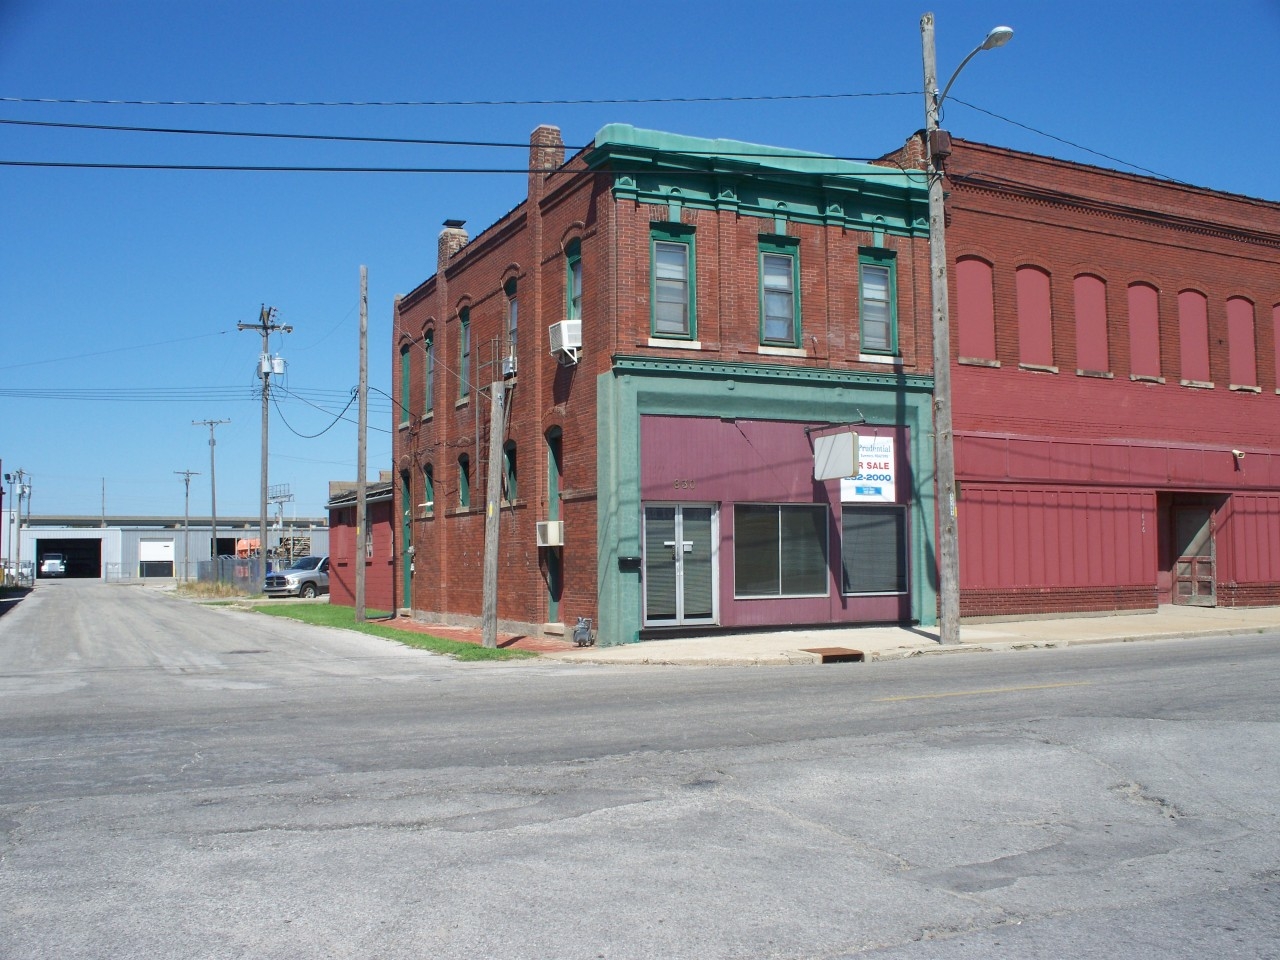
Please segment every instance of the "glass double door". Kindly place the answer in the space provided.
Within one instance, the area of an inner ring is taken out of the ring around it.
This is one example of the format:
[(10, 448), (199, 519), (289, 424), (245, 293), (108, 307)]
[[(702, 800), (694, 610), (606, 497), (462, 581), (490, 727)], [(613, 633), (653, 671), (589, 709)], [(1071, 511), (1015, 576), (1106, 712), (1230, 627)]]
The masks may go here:
[(715, 623), (717, 618), (716, 581), (717, 510), (714, 504), (647, 504), (644, 508), (644, 622), (646, 626), (662, 626)]

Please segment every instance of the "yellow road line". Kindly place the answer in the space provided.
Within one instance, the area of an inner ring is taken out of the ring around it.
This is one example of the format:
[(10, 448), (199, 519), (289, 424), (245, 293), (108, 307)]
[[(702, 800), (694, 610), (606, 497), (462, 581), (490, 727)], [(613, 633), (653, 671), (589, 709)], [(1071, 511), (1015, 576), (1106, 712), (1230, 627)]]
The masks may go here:
[(995, 694), (1093, 685), (1088, 681), (1058, 683), (972, 690), (964, 691), (955, 691), (932, 694), (910, 695), (893, 697), (879, 698), (871, 702), (893, 702), (953, 697), (986, 695)]

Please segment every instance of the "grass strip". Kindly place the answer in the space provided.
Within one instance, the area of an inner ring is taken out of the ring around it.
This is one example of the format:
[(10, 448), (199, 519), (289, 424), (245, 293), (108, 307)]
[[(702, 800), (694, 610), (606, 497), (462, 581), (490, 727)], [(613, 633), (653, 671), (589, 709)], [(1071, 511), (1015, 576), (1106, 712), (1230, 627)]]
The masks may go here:
[[(480, 645), (437, 637), (427, 634), (398, 629), (372, 622), (356, 623), (354, 608), (321, 604), (263, 604), (250, 607), (254, 612), (293, 619), (310, 624), (351, 630), (393, 641), (415, 648), (450, 656), (462, 661), (481, 661), (523, 659), (538, 656), (531, 651), (486, 648)], [(375, 612), (369, 610), (368, 615), (373, 616)]]

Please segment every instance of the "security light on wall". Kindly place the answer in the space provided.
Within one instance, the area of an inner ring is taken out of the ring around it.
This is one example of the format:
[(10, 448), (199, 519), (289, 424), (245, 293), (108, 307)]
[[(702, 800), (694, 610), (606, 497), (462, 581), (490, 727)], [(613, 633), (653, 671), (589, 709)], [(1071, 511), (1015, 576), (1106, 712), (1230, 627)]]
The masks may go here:
[(1233, 449), (1231, 452), (1234, 459), (1238, 461), (1243, 460), (1245, 456), (1245, 452), (1241, 450), (1237, 449)]

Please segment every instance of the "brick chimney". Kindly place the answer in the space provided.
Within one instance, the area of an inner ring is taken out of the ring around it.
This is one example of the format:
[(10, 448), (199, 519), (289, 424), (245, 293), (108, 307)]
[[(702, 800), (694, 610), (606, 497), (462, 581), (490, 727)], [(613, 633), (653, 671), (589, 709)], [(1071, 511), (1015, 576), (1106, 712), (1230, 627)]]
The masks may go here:
[(465, 220), (451, 220), (444, 221), (444, 228), (439, 235), (438, 242), (438, 256), (437, 273), (443, 273), (450, 258), (467, 244), (469, 237), (464, 228)]
[(560, 130), (557, 126), (543, 124), (536, 128), (532, 133), (530, 139), (530, 163), (531, 175), (545, 175), (563, 165), (565, 158), (565, 148)]

